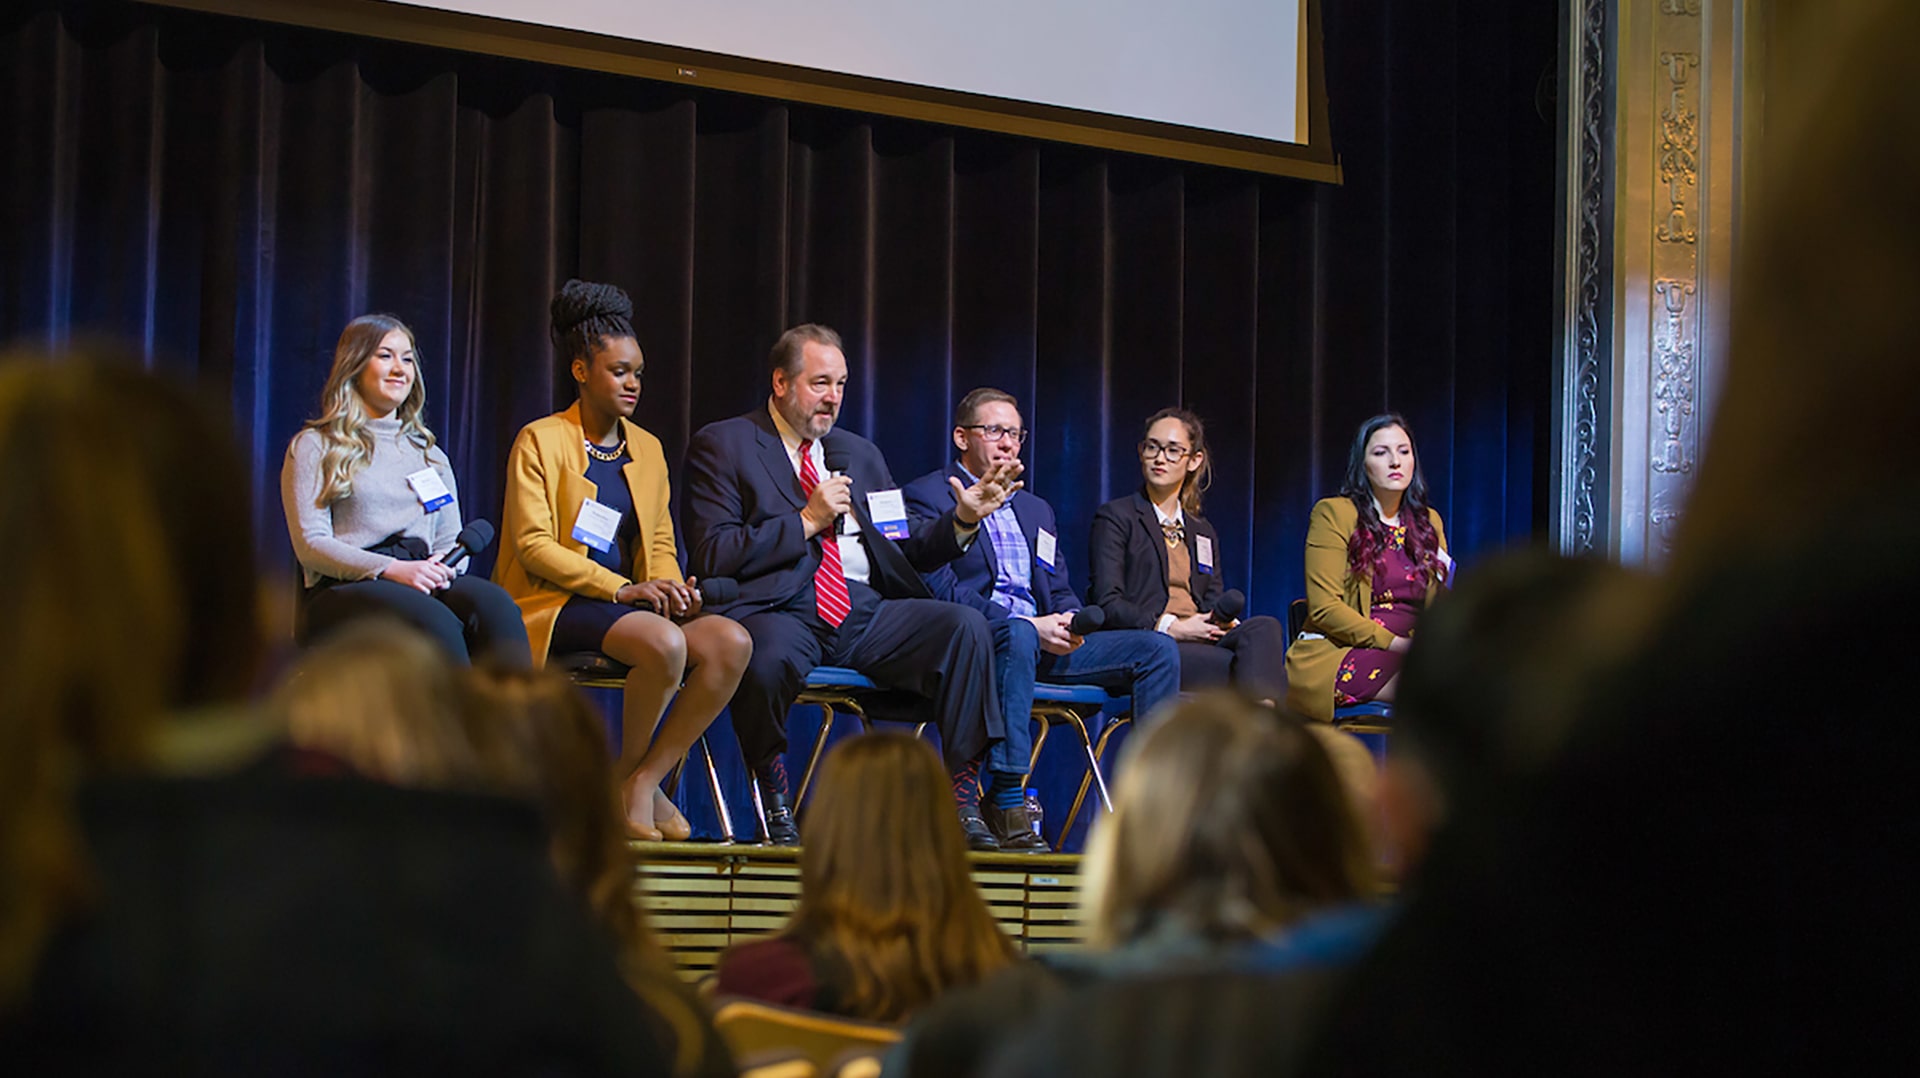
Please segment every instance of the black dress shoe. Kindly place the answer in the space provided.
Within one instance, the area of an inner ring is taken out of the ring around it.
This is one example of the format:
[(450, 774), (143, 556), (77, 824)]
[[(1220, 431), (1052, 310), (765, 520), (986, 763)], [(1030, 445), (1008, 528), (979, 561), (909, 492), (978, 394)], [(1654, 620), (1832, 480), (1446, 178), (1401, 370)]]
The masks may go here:
[(1024, 804), (1003, 810), (988, 804), (982, 809), (984, 819), (1003, 852), (1050, 853), (1051, 849), (1045, 839), (1034, 830), (1031, 819)]
[(800, 836), (788, 796), (784, 794), (769, 794), (763, 788), (762, 797), (766, 818), (766, 843), (775, 846), (799, 846)]
[(959, 814), (960, 822), (970, 850), (978, 852), (998, 852), (1001, 847), (977, 809), (971, 808), (961, 808)]

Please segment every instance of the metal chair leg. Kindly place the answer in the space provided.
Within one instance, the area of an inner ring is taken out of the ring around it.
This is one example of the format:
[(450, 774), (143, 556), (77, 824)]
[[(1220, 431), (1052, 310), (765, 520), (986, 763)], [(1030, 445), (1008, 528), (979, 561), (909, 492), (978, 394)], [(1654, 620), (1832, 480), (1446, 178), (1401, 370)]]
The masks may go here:
[(1033, 771), (1036, 767), (1052, 724), (1048, 719), (1046, 710), (1035, 708), (1031, 718), (1037, 718), (1040, 723), (1039, 729), (1033, 740), (1027, 773), (1022, 776), (1023, 787), (1030, 783)]
[(724, 838), (727, 843), (733, 843), (737, 841), (728, 805), (724, 796), (710, 746), (704, 732), (697, 741), (705, 762), (709, 789), (715, 805)]
[(815, 703), (822, 710), (822, 722), (811, 750), (808, 763), (804, 771), (798, 791), (794, 799), (795, 807), (804, 803), (817, 767), (825, 749), (835, 718), (835, 709), (825, 701)]
[(756, 816), (760, 826), (760, 840), (771, 844), (770, 830), (763, 801), (758, 782), (749, 773), (748, 784)]

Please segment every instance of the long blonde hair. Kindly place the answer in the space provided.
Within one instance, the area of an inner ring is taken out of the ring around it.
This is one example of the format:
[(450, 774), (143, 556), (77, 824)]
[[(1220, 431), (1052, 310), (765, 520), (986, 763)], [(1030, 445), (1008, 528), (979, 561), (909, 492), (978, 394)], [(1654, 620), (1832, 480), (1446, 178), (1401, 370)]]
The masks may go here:
[(973, 883), (945, 769), (933, 748), (918, 739), (891, 733), (862, 735), (840, 744), (829, 755), (803, 825), (800, 903), (785, 934), (841, 958), (851, 975), (851, 988), (840, 1004), (850, 1016), (879, 1021), (901, 1021), (946, 990), (973, 983), (1013, 961), (1015, 953)]
[(1116, 947), (1146, 934), (1168, 916), (1180, 918), (1191, 931), (1212, 940), (1245, 939), (1281, 930), (1308, 912), (1369, 897), (1374, 882), (1367, 842), (1325, 750), (1300, 722), (1223, 689), (1182, 701), (1130, 744), (1114, 793), (1113, 813), (1095, 829), (1084, 866), (1082, 905), (1095, 946)]
[(352, 480), (370, 461), (375, 449), (374, 437), (367, 429), (368, 413), (357, 389), (357, 380), (388, 334), (396, 330), (404, 332), (416, 354), (413, 384), (396, 414), (403, 431), (424, 453), (435, 445), (435, 437), (420, 418), (425, 402), (424, 377), (417, 356), (417, 344), (409, 326), (389, 314), (367, 314), (356, 318), (347, 325), (336, 344), (333, 363), (322, 396), (322, 414), (304, 426), (319, 433), (325, 446), (319, 468), (323, 481), (315, 504), (322, 509), (352, 494)]

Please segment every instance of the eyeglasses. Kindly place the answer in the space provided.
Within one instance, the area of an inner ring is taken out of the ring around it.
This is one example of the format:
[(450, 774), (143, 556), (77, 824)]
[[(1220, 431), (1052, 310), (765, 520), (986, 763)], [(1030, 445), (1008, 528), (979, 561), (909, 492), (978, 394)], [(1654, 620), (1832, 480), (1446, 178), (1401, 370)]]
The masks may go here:
[(1165, 444), (1150, 439), (1140, 442), (1138, 449), (1143, 460), (1149, 460), (1163, 455), (1170, 463), (1180, 463), (1192, 450), (1186, 446), (1171, 443)]
[(962, 429), (978, 431), (986, 441), (993, 442), (1009, 439), (1020, 445), (1025, 445), (1031, 432), (1022, 428), (1001, 426), (996, 424), (988, 425), (979, 425), (963, 425)]

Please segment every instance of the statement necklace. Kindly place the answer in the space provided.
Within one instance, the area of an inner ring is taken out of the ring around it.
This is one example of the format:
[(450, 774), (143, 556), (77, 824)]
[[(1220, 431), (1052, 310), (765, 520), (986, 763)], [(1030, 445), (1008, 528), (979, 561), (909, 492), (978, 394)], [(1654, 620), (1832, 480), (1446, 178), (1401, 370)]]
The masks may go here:
[(626, 453), (626, 442), (623, 437), (620, 442), (611, 449), (603, 449), (589, 440), (583, 440), (587, 453), (595, 459), (604, 462), (616, 462)]

